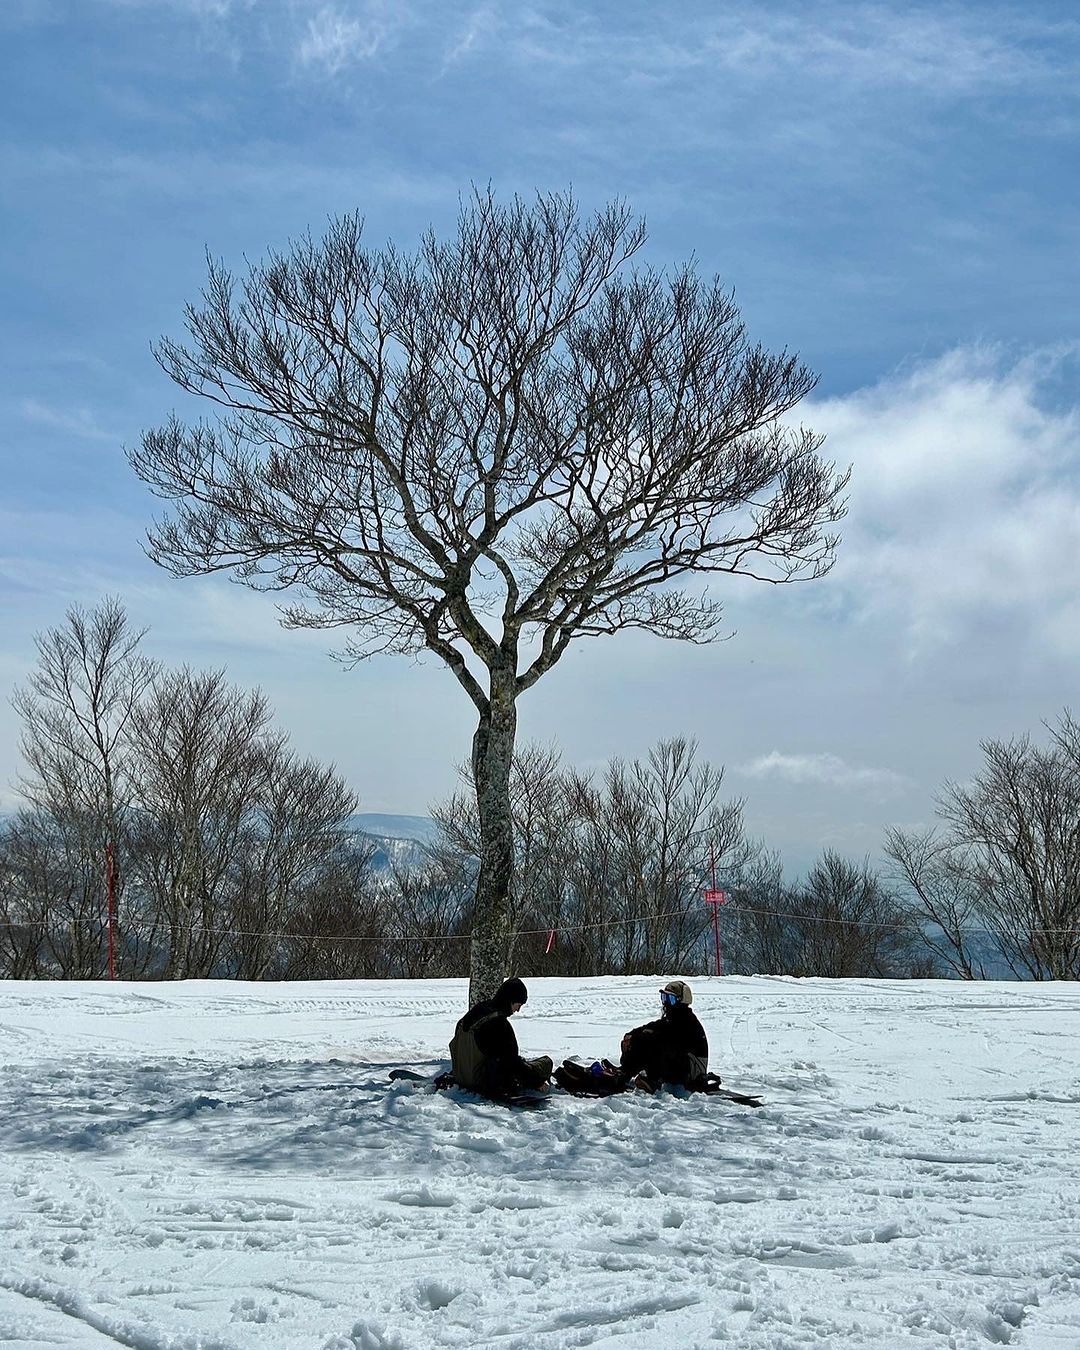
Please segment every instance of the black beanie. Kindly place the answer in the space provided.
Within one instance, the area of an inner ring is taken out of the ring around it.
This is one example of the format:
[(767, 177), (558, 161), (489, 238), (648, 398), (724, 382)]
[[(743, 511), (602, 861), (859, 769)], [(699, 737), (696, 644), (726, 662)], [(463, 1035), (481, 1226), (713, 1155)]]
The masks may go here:
[(527, 1001), (528, 995), (524, 983), (516, 977), (512, 977), (504, 982), (493, 997), (492, 1002), (501, 1008), (509, 1009), (512, 1004), (517, 1003), (523, 1004)]

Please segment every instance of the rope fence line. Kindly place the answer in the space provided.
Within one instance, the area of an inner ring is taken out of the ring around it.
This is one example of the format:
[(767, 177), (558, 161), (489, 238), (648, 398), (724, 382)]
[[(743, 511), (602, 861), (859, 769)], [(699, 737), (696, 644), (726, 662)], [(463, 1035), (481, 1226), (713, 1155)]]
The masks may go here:
[[(733, 904), (729, 907), (733, 912), (755, 914), (794, 919), (805, 922), (830, 923), (851, 927), (862, 927), (901, 931), (910, 930), (912, 923), (888, 923), (881, 921), (836, 918), (742, 905)], [(1080, 925), (1062, 928), (1044, 928), (1029, 930), (1023, 935), (1029, 937), (1075, 935), (1080, 939)], [(956, 927), (955, 931), (965, 933), (996, 934), (999, 930), (983, 926), (963, 924)]]
[[(235, 929), (197, 923), (162, 924), (152, 929), (136, 924), (124, 924), (125, 931), (140, 934), (165, 930), (226, 936), (284, 940), (382, 943), (464, 941), (471, 939), (470, 933), (394, 934), (348, 934), (304, 933)], [(698, 907), (603, 921), (548, 925), (543, 927), (514, 930), (507, 935), (510, 939), (531, 936), (547, 936), (650, 923), (671, 919), (698, 918), (706, 926), (709, 920)], [(854, 928), (864, 928), (889, 931), (910, 931), (911, 923), (890, 923), (882, 921), (836, 918), (732, 903), (727, 908), (729, 913), (757, 915)], [(1028, 930), (1021, 938), (1075, 935), (1080, 940), (1080, 927)], [(46, 929), (58, 921), (32, 920), (20, 922), (0, 920), (0, 929), (25, 928)], [(978, 925), (958, 925), (956, 932), (998, 935), (998, 930)]]

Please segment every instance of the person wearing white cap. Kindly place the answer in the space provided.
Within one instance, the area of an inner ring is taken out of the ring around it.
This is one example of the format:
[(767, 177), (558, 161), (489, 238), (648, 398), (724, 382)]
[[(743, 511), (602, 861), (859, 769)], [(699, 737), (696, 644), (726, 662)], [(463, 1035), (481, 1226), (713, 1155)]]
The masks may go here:
[(622, 1039), (621, 1069), (626, 1076), (634, 1079), (635, 1086), (651, 1091), (665, 1083), (694, 1088), (703, 1084), (708, 1070), (708, 1043), (704, 1029), (691, 1008), (692, 992), (688, 984), (680, 979), (671, 979), (660, 991), (662, 1014), (660, 1018), (628, 1032)]

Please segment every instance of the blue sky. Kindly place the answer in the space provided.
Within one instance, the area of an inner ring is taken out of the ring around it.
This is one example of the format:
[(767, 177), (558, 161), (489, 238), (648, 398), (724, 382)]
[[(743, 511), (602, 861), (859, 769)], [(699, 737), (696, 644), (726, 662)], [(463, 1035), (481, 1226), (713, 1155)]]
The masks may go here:
[[(973, 771), (980, 738), (1030, 731), (1076, 699), (1080, 654), (1080, 447), (1077, 384), (1080, 193), (1080, 18), (1071, 4), (477, 4), (286, 0), (6, 0), (0, 11), (0, 369), (0, 600), (4, 615), (0, 683), (9, 690), (31, 667), (34, 633), (61, 620), (67, 606), (119, 593), (162, 660), (227, 667), (237, 683), (263, 685), (300, 750), (337, 761), (371, 811), (421, 812), (451, 786), (471, 733), (470, 705), (438, 666), (385, 659), (346, 673), (327, 659), (325, 637), (280, 631), (268, 601), (224, 580), (177, 582), (149, 565), (139, 546), (155, 505), (128, 469), (122, 449), (172, 410), (198, 417), (152, 362), (150, 341), (181, 329), (183, 303), (198, 297), (206, 249), (236, 265), (345, 210), (361, 209), (373, 243), (448, 225), (468, 184), (491, 182), (500, 194), (573, 186), (585, 207), (622, 195), (649, 220), (649, 260), (663, 266), (691, 255), (733, 285), (754, 336), (798, 351), (822, 378), (803, 419), (828, 434), (831, 455), (855, 471), (839, 564), (825, 583), (779, 590), (732, 582), (728, 610), (735, 639), (703, 650), (633, 635), (581, 645), (522, 703), (522, 734), (558, 744), (579, 765), (643, 753), (660, 735), (692, 734), (746, 800), (749, 825), (800, 867), (825, 844), (858, 856), (877, 851), (884, 825), (929, 822), (941, 780)], [(16, 720), (0, 709), (0, 788), (9, 800), (18, 765)]]

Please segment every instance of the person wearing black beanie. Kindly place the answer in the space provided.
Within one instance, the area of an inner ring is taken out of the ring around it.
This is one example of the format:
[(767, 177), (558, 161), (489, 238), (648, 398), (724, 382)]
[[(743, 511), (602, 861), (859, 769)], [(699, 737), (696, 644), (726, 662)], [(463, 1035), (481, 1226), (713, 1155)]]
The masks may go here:
[[(512, 976), (503, 983), (493, 996), (491, 1001), (497, 1006), (506, 1010), (506, 1015), (510, 1015), (511, 1008), (515, 1012), (528, 1001), (528, 992), (522, 980)], [(515, 1003), (518, 1008), (512, 1008)]]
[(492, 997), (475, 1005), (457, 1024), (450, 1046), (453, 1080), (460, 1086), (497, 1099), (511, 1096), (520, 1091), (544, 1086), (552, 1074), (553, 1062), (548, 1056), (526, 1061), (520, 1056), (515, 1034), (508, 1019), (528, 1001), (527, 989), (520, 979), (513, 977), (504, 982)]

